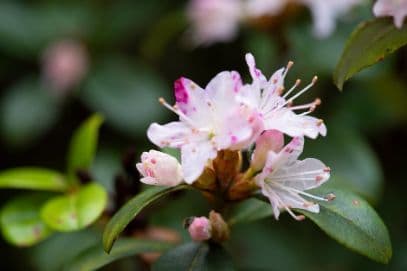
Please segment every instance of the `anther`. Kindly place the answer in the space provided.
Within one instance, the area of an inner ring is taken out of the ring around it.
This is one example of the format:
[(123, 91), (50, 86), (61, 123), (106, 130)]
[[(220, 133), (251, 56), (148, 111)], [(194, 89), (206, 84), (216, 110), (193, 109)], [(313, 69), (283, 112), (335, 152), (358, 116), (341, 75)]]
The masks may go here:
[(330, 193), (326, 195), (325, 198), (326, 200), (331, 201), (335, 199), (336, 197), (336, 195), (332, 193)]

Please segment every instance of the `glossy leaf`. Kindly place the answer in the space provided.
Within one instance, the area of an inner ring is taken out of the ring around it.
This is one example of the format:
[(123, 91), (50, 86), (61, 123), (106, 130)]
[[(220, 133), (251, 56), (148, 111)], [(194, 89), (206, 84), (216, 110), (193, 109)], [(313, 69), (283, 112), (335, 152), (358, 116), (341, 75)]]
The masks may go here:
[(47, 202), (41, 211), (41, 216), (47, 225), (58, 231), (72, 231), (79, 230), (93, 223), (102, 213), (107, 203), (107, 194), (104, 188), (100, 184), (92, 183), (78, 189), (78, 190), (66, 195), (53, 198)]
[(70, 178), (75, 178), (75, 174), (77, 170), (90, 168), (94, 158), (96, 152), (99, 132), (99, 128), (103, 121), (102, 115), (96, 114), (85, 121), (75, 132), (72, 137), (69, 149), (68, 156), (68, 174)]
[(255, 221), (273, 215), (272, 209), (270, 204), (265, 202), (260, 201), (255, 199), (248, 199), (234, 206), (229, 217), (228, 222), (229, 225), (233, 225), (241, 223), (246, 223)]
[(20, 168), (10, 169), (0, 172), (0, 188), (9, 188), (24, 189), (35, 190), (58, 191), (64, 191), (67, 187), (63, 175), (58, 172), (48, 169), (24, 167)]
[(327, 202), (320, 202), (320, 214), (312, 213), (302, 210), (296, 210), (309, 218), (321, 228), (325, 232), (334, 239), (348, 248), (368, 257), (373, 260), (383, 263), (388, 263), (392, 255), (392, 248), (388, 232), (386, 227), (381, 219), (372, 207), (363, 199), (359, 196), (349, 191), (335, 189), (319, 188), (312, 193), (322, 195), (330, 193), (334, 193), (336, 197), (334, 200)]
[(64, 270), (81, 271), (89, 271), (98, 269), (110, 263), (120, 259), (141, 253), (150, 252), (161, 252), (165, 251), (173, 246), (172, 244), (160, 241), (146, 240), (126, 239), (122, 239), (117, 241), (115, 246), (108, 255), (99, 244), (91, 247), (76, 257)]
[(0, 213), (0, 224), (2, 233), (5, 239), (13, 245), (22, 246), (31, 246), (41, 241), (49, 236), (53, 231), (41, 220), (40, 213), (41, 206), (49, 199), (49, 195), (39, 194), (34, 194), (32, 195), (26, 195), (15, 198), (7, 203), (2, 209)]
[(399, 48), (407, 44), (407, 28), (405, 27), (401, 29), (396, 28), (392, 20), (388, 18), (381, 18), (370, 21), (361, 23), (354, 31), (351, 35), (346, 45), (339, 62), (336, 67), (334, 74), (334, 82), (341, 91), (344, 83), (355, 74), (361, 70), (374, 64), (381, 60)]
[(169, 251), (160, 257), (156, 263), (155, 262), (152, 269), (153, 271), (168, 270), (177, 270), (184, 271), (182, 270), (195, 271), (214, 271), (221, 270), (223, 271), (234, 270), (233, 263), (228, 253), (220, 245), (201, 242), (197, 243), (191, 242), (177, 247)]
[(106, 226), (103, 235), (103, 247), (106, 252), (110, 252), (113, 244), (120, 234), (124, 229), (137, 215), (141, 210), (156, 200), (172, 192), (185, 189), (189, 186), (184, 185), (180, 185), (175, 187), (154, 187), (147, 190), (137, 195), (127, 202), (111, 219)]

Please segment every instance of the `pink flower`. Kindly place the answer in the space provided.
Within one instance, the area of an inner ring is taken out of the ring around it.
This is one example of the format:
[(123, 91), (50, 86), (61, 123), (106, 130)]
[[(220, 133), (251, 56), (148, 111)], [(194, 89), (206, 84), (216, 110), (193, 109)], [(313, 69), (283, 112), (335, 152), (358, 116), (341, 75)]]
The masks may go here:
[[(238, 95), (238, 100), (249, 107), (258, 112), (263, 120), (265, 130), (277, 130), (293, 137), (298, 136), (307, 136), (311, 138), (315, 138), (320, 134), (326, 136), (326, 127), (321, 120), (307, 115), (312, 112), (320, 102), (319, 99), (307, 104), (292, 106), (293, 102), (302, 94), (311, 88), (316, 83), (316, 76), (311, 83), (294, 95), (288, 97), (300, 83), (298, 79), (294, 86), (283, 95), (284, 85), (284, 79), (289, 69), (292, 65), (291, 61), (287, 67), (279, 70), (274, 73), (268, 81), (260, 70), (256, 68), (254, 57), (250, 53), (246, 55), (246, 60), (254, 83), (246, 85), (242, 88)], [(296, 110), (306, 110), (305, 112), (298, 114), (295, 113)]]
[(357, 5), (362, 3), (365, 0), (296, 0), (309, 8), (312, 14), (314, 22), (314, 34), (318, 37), (323, 38), (329, 36), (334, 30), (336, 26), (336, 22), (337, 18), (345, 14)]
[(254, 178), (261, 189), (263, 194), (268, 197), (272, 206), (275, 218), (278, 219), (281, 209), (285, 210), (294, 218), (298, 220), (303, 219), (303, 216), (298, 216), (293, 213), (291, 208), (308, 210), (306, 211), (317, 213), (319, 212), (319, 205), (313, 202), (308, 201), (304, 197), (322, 201), (327, 201), (327, 199), (315, 196), (304, 191), (318, 187), (329, 179), (330, 175), (330, 169), (324, 165), (321, 161), (313, 158), (308, 158), (304, 160), (298, 160), (299, 155), (303, 152), (304, 139), (301, 137), (294, 137), (291, 142), (284, 147), (281, 151), (277, 152), (270, 150), (268, 154), (266, 163), (262, 171)]
[(266, 15), (274, 16), (279, 14), (287, 4), (287, 3), (292, 0), (250, 0), (245, 2), (245, 13), (247, 17), (260, 17)]
[(407, 13), (407, 0), (378, 0), (375, 4), (373, 8), (374, 15), (377, 17), (388, 16), (393, 16), (394, 18), (394, 23), (396, 27), (401, 28), (403, 24), (404, 18), (406, 17)]
[(205, 241), (210, 239), (211, 237), (212, 228), (211, 223), (209, 219), (205, 217), (195, 217), (190, 225), (189, 224), (188, 230), (192, 240), (197, 241)]
[(241, 0), (191, 0), (187, 10), (187, 15), (192, 24), (192, 28), (190, 32), (193, 36), (194, 42), (198, 44), (210, 44), (216, 42), (228, 41), (235, 37), (238, 30), (239, 22), (242, 15), (242, 9)]
[(72, 40), (63, 40), (51, 44), (46, 50), (43, 56), (43, 74), (45, 82), (48, 86), (58, 94), (61, 95), (65, 94), (69, 89), (76, 86), (86, 74), (88, 66), (88, 58), (87, 53), (84, 47), (80, 42)]
[(152, 185), (167, 186), (175, 186), (183, 182), (183, 177), (181, 167), (176, 158), (164, 153), (155, 150), (151, 150), (148, 152), (143, 152), (141, 158), (141, 162), (136, 164), (137, 169), (143, 177), (140, 181), (146, 184)]
[(151, 124), (147, 132), (149, 139), (155, 144), (161, 147), (181, 148), (181, 162), (185, 181), (190, 184), (200, 176), (208, 162), (216, 157), (218, 151), (226, 149), (237, 150), (244, 148), (254, 140), (253, 134), (258, 133), (258, 127), (254, 125), (255, 119), (251, 110), (247, 110), (237, 101), (236, 97), (242, 86), (240, 75), (236, 72), (221, 72), (211, 80), (204, 90), (189, 79), (181, 78), (175, 82), (175, 91), (176, 105), (170, 106), (161, 98), (161, 103), (179, 116), (179, 121), (171, 122), (165, 125), (160, 125), (156, 123)]

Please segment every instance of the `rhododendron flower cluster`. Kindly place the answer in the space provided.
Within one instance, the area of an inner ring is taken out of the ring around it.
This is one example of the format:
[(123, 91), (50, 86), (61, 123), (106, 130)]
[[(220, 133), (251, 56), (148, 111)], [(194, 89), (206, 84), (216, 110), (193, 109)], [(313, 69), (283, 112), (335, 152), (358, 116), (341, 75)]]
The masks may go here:
[[(274, 215), (277, 219), (281, 210), (287, 210), (296, 220), (301, 218), (293, 213), (291, 208), (305, 209), (311, 212), (319, 212), (318, 204), (310, 200), (326, 200), (325, 198), (313, 195), (303, 191), (318, 187), (329, 179), (330, 171), (322, 162), (314, 158), (298, 159), (303, 150), (304, 136), (314, 139), (319, 135), (327, 135), (326, 127), (322, 120), (308, 115), (320, 104), (319, 98), (312, 102), (300, 105), (293, 104), (297, 98), (312, 87), (316, 81), (316, 77), (303, 89), (296, 91), (301, 81), (296, 81), (293, 87), (285, 91), (284, 80), (293, 63), (289, 62), (287, 66), (278, 70), (268, 80), (256, 66), (254, 57), (247, 53), (246, 60), (252, 79), (251, 83), (244, 84), (238, 71), (225, 71), (218, 74), (203, 88), (187, 78), (180, 78), (174, 83), (175, 105), (171, 105), (161, 98), (159, 102), (178, 115), (179, 120), (162, 125), (155, 123), (151, 124), (147, 132), (148, 138), (159, 147), (167, 147), (179, 149), (181, 153), (181, 163), (171, 156), (154, 150), (143, 154), (137, 167), (143, 176), (142, 182), (153, 185), (173, 186), (185, 182), (206, 191), (223, 189), (229, 200), (241, 199), (260, 192), (268, 198), (273, 208)], [(242, 172), (241, 152), (249, 150), (255, 144), (246, 172)], [(292, 137), (291, 141), (284, 147), (284, 135)]]
[(337, 18), (347, 13), (354, 7), (365, 0), (342, 0), (338, 1), (328, 0), (191, 0), (187, 10), (187, 15), (192, 25), (190, 32), (195, 43), (200, 44), (210, 44), (216, 42), (223, 42), (228, 41), (235, 37), (240, 23), (250, 21), (257, 18), (265, 16), (275, 16), (281, 13), (288, 4), (295, 4), (305, 6), (310, 9), (314, 22), (314, 33), (316, 37), (323, 38), (329, 36), (335, 29)]
[(407, 0), (378, 0), (375, 4), (373, 8), (373, 11), (376, 17), (390, 16), (394, 17), (394, 24), (399, 28), (401, 28), (403, 24), (405, 18), (407, 14)]

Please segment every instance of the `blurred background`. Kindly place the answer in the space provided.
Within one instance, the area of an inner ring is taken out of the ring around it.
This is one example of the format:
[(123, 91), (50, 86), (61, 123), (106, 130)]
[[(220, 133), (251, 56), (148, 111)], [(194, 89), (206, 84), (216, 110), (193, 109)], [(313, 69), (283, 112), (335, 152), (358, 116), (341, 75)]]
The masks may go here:
[[(407, 270), (407, 222), (405, 197), (407, 173), (405, 169), (407, 146), (407, 52), (405, 48), (371, 68), (364, 71), (348, 82), (341, 94), (332, 83), (332, 74), (348, 36), (360, 21), (372, 18), (370, 2), (358, 6), (340, 20), (333, 34), (321, 40), (313, 36), (311, 13), (305, 8), (300, 6), (284, 11), (276, 17), (262, 19), (241, 27), (237, 37), (226, 43), (218, 43), (208, 46), (198, 46), (191, 43), (189, 24), (185, 13), (187, 1), (165, 0), (134, 0), (54, 1), (46, 0), (0, 1), (0, 169), (24, 166), (37, 166), (63, 170), (68, 143), (74, 129), (93, 112), (101, 112), (106, 119), (101, 131), (97, 156), (91, 171), (92, 176), (106, 187), (113, 199), (121, 196), (114, 185), (114, 178), (120, 173), (122, 157), (130, 152), (137, 157), (143, 151), (152, 148), (146, 137), (146, 129), (151, 122), (162, 123), (176, 118), (156, 102), (160, 95), (172, 102), (172, 83), (180, 76), (188, 77), (204, 87), (214, 75), (223, 70), (238, 70), (248, 83), (249, 77), (243, 55), (248, 51), (254, 54), (261, 69), (268, 76), (292, 59), (295, 63), (286, 80), (286, 86), (293, 84), (298, 77), (307, 83), (316, 74), (319, 78), (318, 84), (301, 99), (308, 102), (319, 96), (323, 102), (314, 115), (324, 119), (328, 129), (328, 137), (305, 141), (305, 155), (319, 158), (333, 169), (332, 185), (345, 186), (362, 195), (374, 206), (388, 227), (393, 244), (393, 258), (388, 266), (375, 263), (346, 249), (328, 237), (309, 221), (297, 222), (284, 214), (278, 222), (271, 218), (252, 224), (240, 225), (233, 229), (232, 240), (227, 245), (239, 270)], [(38, 245), (28, 248), (17, 248), (0, 239), (1, 270), (61, 270), (67, 262), (89, 246), (100, 241), (102, 226), (97, 224), (80, 232), (53, 235)], [(186, 216), (207, 214), (208, 207), (202, 198), (189, 194), (176, 194), (170, 204), (163, 203), (151, 211), (154, 215), (148, 220), (149, 224), (169, 227), (178, 231), (184, 239), (189, 240), (182, 227), (182, 221)], [(144, 270), (139, 260), (134, 257), (110, 265), (104, 270)], [(12, 190), (0, 190), (0, 205), (21, 192)]]

